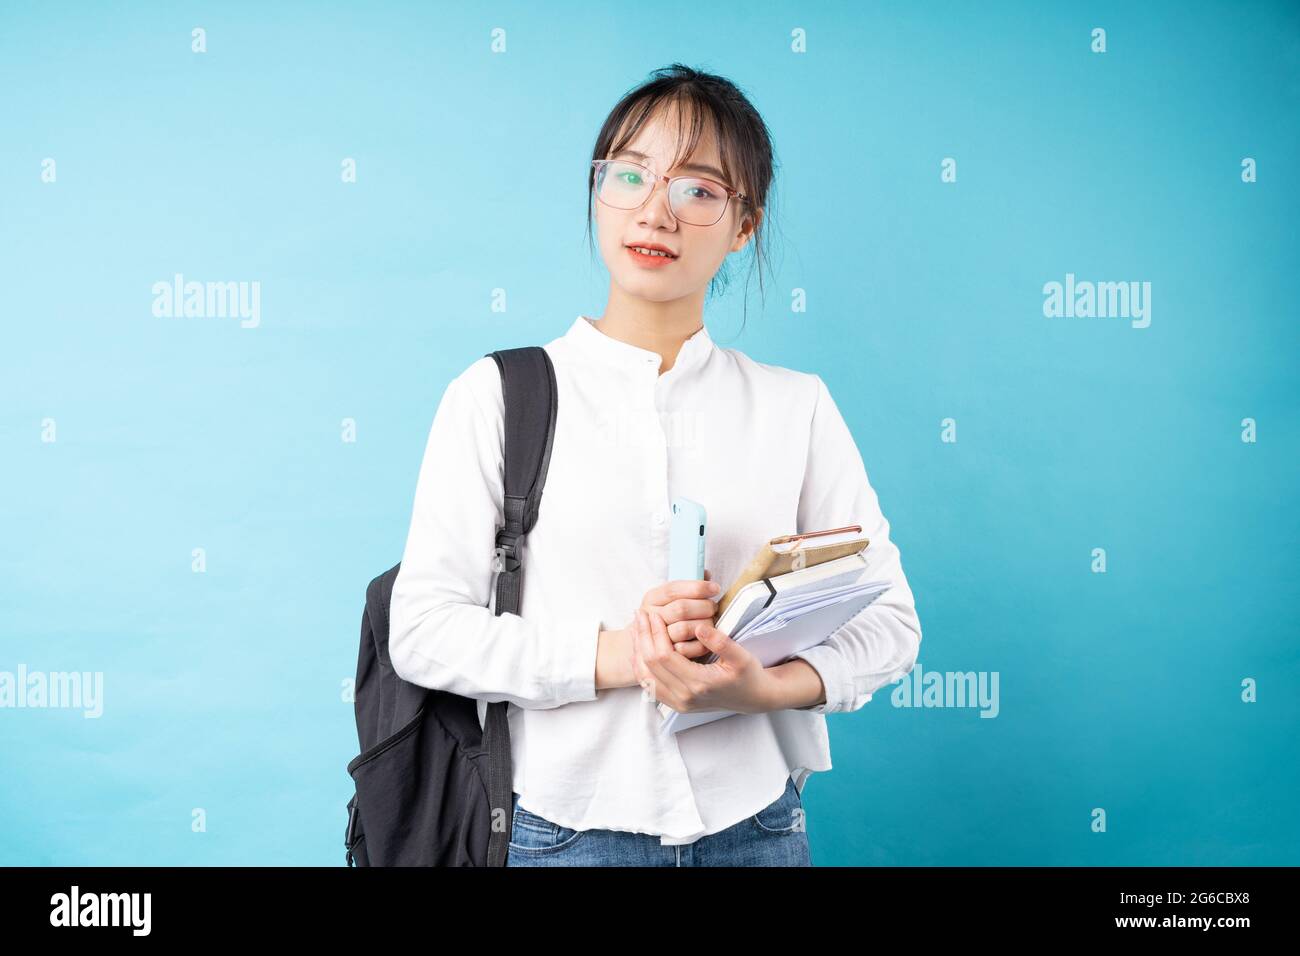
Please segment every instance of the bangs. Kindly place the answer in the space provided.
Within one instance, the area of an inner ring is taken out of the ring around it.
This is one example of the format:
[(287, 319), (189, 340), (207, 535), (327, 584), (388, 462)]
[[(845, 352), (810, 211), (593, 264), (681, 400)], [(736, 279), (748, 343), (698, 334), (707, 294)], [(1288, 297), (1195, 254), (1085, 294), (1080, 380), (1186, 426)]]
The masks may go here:
[(676, 120), (678, 150), (667, 169), (675, 168), (691, 159), (707, 123), (712, 129), (719, 153), (719, 166), (727, 183), (746, 195), (752, 195), (751, 184), (747, 182), (736, 183), (736, 171), (744, 166), (736, 158), (738, 131), (728, 130), (726, 119), (717, 113), (709, 99), (688, 87), (682, 90), (652, 94), (632, 104), (619, 130), (614, 136), (606, 155), (614, 156), (628, 146), (646, 124), (656, 117), (661, 118), (666, 126)]

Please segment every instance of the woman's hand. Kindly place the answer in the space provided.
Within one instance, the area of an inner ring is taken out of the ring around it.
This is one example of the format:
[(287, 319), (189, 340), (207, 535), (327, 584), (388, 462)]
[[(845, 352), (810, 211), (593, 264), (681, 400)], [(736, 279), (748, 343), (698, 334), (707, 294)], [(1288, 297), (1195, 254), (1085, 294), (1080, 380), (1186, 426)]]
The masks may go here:
[(667, 626), (655, 609), (637, 611), (633, 634), (633, 668), (637, 679), (650, 699), (664, 703), (677, 712), (725, 710), (743, 714), (758, 713), (779, 708), (774, 702), (777, 692), (774, 680), (758, 659), (711, 624), (701, 624), (694, 629), (695, 639), (700, 641), (705, 651), (717, 653), (717, 660), (708, 664), (700, 664), (679, 654), (669, 637)]
[[(710, 580), (710, 573), (706, 568), (703, 580), (678, 580), (666, 582), (647, 591), (638, 610), (644, 612), (655, 611), (664, 624), (668, 639), (680, 655), (692, 658), (706, 655), (710, 650), (696, 638), (700, 628), (712, 627), (717, 611), (717, 604), (710, 598), (720, 592), (720, 586)], [(636, 623), (634, 619), (627, 627), (633, 633)]]

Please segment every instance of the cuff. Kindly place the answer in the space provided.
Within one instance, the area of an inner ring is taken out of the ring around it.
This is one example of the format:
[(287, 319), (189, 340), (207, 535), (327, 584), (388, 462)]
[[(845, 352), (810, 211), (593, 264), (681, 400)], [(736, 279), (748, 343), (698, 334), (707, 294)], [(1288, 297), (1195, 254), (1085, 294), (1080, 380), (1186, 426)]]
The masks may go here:
[(549, 628), (544, 639), (553, 652), (550, 662), (550, 698), (563, 703), (596, 700), (595, 671), (598, 642), (602, 624), (599, 618), (585, 616), (560, 619), (555, 627)]
[(826, 702), (796, 709), (821, 714), (850, 710), (854, 699), (853, 684), (840, 655), (834, 648), (822, 644), (807, 649), (792, 656), (804, 660), (815, 669), (821, 678), (825, 690)]

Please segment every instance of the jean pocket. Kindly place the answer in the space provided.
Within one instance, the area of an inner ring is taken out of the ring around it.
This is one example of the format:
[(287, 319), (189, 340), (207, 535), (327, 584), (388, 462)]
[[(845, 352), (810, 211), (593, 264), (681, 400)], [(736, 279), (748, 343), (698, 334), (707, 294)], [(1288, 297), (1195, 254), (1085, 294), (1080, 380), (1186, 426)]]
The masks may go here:
[(783, 835), (805, 831), (804, 814), (800, 795), (792, 779), (787, 778), (786, 786), (781, 796), (750, 818), (754, 825), (761, 831), (768, 834)]
[(582, 831), (559, 825), (521, 807), (516, 804), (513, 811), (511, 838), (508, 847), (509, 852), (525, 854), (553, 853), (565, 849), (575, 843), (583, 835)]

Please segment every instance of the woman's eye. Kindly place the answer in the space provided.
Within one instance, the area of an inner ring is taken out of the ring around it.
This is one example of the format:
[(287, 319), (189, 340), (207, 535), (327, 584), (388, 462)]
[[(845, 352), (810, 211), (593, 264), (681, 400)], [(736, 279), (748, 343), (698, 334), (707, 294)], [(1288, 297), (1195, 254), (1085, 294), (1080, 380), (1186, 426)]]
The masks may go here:
[(620, 174), (620, 178), (629, 185), (639, 185), (642, 183), (642, 179), (638, 174), (630, 172)]

